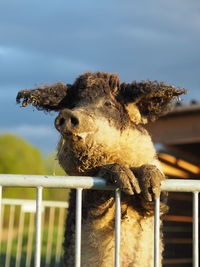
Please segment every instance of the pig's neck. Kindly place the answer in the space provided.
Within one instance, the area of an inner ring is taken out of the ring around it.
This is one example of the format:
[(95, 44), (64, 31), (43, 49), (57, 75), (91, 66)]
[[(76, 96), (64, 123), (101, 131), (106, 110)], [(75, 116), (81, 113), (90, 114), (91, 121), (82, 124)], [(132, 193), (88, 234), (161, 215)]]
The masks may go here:
[(152, 143), (151, 138), (148, 133), (144, 130), (143, 134), (142, 132), (136, 129), (130, 130), (125, 130), (121, 133), (119, 137), (106, 143), (103, 143), (103, 140), (99, 139), (98, 141), (82, 144), (84, 143), (76, 142), (66, 141), (62, 138), (58, 148), (58, 159), (60, 164), (64, 169), (68, 175), (95, 175), (97, 168), (109, 164), (116, 163), (130, 167), (138, 167), (144, 164), (153, 164), (157, 165), (156, 153)]

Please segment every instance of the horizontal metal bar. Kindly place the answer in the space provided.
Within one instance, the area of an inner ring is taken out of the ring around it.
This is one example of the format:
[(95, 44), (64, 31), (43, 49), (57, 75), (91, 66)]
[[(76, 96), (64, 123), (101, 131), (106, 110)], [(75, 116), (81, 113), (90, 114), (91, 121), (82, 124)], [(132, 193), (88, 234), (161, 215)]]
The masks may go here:
[(93, 189), (97, 189), (112, 190), (116, 189), (116, 187), (111, 185), (107, 185), (106, 180), (102, 178), (97, 177), (79, 176), (55, 176), (33, 175), (22, 175), (4, 174), (0, 174), (0, 185), (8, 187), (36, 187), (40, 186), (48, 188), (74, 188)]
[[(29, 205), (27, 204), (33, 205), (31, 204), (35, 205), (35, 200), (21, 199), (10, 199), (8, 198), (4, 199), (3, 197), (2, 202), (2, 204), (5, 205), (22, 205), (26, 204)], [(64, 208), (68, 208), (68, 202), (60, 201), (42, 201), (42, 207), (51, 207)]]
[[(33, 175), (24, 175), (4, 174), (0, 174), (0, 185), (7, 187), (36, 187), (40, 186), (48, 188), (76, 188), (91, 189), (108, 190), (112, 190), (117, 189), (117, 187), (106, 183), (106, 179), (98, 177), (80, 176), (55, 176)], [(196, 192), (200, 191), (200, 180), (187, 180), (169, 179), (161, 182), (161, 191), (167, 191), (190, 192)]]
[(200, 180), (193, 180), (187, 179), (189, 180), (183, 179), (167, 179), (161, 183), (161, 189), (162, 191), (175, 192), (196, 192), (200, 191)]

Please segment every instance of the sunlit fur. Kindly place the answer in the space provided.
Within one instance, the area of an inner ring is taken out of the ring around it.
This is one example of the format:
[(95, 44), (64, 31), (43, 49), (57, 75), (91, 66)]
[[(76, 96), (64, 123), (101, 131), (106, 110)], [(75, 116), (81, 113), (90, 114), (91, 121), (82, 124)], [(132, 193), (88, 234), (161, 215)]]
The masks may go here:
[(147, 118), (143, 117), (140, 112), (138, 108), (135, 104), (131, 103), (130, 103), (126, 105), (125, 104), (125, 109), (126, 109), (132, 122), (134, 122), (136, 124), (146, 124), (147, 122)]
[[(133, 208), (129, 207), (126, 213), (126, 217), (122, 220), (121, 227), (121, 266), (124, 267), (132, 266), (139, 267), (153, 267), (153, 216), (142, 216), (136, 211)], [(114, 204), (100, 221), (91, 219), (93, 218), (88, 218), (88, 220), (83, 222), (82, 241), (82, 266), (102, 266), (100, 267), (114, 266), (114, 232), (113, 217), (114, 211)], [(162, 250), (162, 244), (161, 246), (161, 252)]]
[[(97, 167), (112, 163), (118, 163), (132, 168), (147, 164), (152, 164), (160, 168), (160, 165), (157, 159), (155, 150), (150, 137), (146, 130), (142, 130), (135, 127), (130, 126), (121, 131), (110, 125), (108, 121), (102, 118), (96, 118), (93, 123), (94, 133), (89, 132), (84, 134), (84, 138), (80, 138), (79, 134), (66, 140), (62, 137), (58, 149), (58, 159), (63, 168), (72, 175), (84, 175)], [(113, 266), (114, 262), (114, 222), (115, 206), (113, 202), (113, 198), (108, 198), (102, 205), (98, 205), (97, 210), (90, 209), (87, 218), (83, 220), (82, 235), (82, 255), (81, 266), (100, 266), (102, 267)], [(140, 267), (148, 267), (153, 266), (153, 217), (147, 214), (139, 212), (133, 208), (132, 202), (128, 203), (122, 203), (122, 211), (126, 209), (126, 215), (122, 221), (121, 238), (121, 267), (133, 266)], [(74, 263), (73, 245), (71, 245), (71, 249), (67, 249), (67, 267)], [(106, 206), (110, 206), (106, 213), (100, 216), (94, 216), (101, 213), (106, 209)], [(101, 198), (103, 193), (99, 191), (95, 193), (97, 198)], [(80, 159), (73, 162), (73, 158), (79, 155)], [(88, 155), (87, 161), (83, 159), (85, 155)], [(74, 234), (68, 238), (74, 238)], [(161, 244), (161, 254), (162, 252), (162, 242)], [(81, 155), (80, 151), (84, 152)], [(96, 175), (96, 173), (91, 174)]]
[[(84, 138), (79, 138), (78, 134), (67, 141), (62, 137), (58, 148), (58, 159), (64, 169), (72, 175), (80, 175), (85, 172), (97, 167), (112, 163), (119, 163), (128, 167), (138, 167), (144, 164), (157, 164), (156, 153), (150, 137), (146, 130), (141, 131), (136, 128), (128, 128), (122, 131), (109, 125), (108, 121), (99, 119), (96, 119), (94, 128), (97, 129), (92, 133), (85, 133)], [(74, 165), (73, 160), (73, 155), (80, 158), (75, 158), (81, 162), (79, 166), (74, 167), (71, 174), (71, 165)], [(87, 159), (83, 159), (84, 155), (88, 155)], [(128, 147), (127, 144), (131, 144)]]

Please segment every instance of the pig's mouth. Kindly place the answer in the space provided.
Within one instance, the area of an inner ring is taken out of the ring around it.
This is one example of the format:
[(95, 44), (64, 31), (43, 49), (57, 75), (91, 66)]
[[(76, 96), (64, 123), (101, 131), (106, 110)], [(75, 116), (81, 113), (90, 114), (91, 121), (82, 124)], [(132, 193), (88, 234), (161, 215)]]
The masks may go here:
[(63, 137), (69, 137), (73, 136), (73, 133), (71, 132), (64, 132), (66, 133), (62, 133)]
[(65, 131), (67, 132), (62, 133), (62, 135), (64, 138), (65, 139), (71, 139), (76, 138), (80, 140), (80, 139), (84, 140), (90, 135), (94, 134), (94, 131), (81, 132), (79, 133), (74, 132), (70, 131)]
[(82, 139), (84, 139), (89, 135), (94, 134), (94, 132), (92, 131), (87, 131), (89, 132), (84, 132), (76, 134), (76, 136), (77, 136)]

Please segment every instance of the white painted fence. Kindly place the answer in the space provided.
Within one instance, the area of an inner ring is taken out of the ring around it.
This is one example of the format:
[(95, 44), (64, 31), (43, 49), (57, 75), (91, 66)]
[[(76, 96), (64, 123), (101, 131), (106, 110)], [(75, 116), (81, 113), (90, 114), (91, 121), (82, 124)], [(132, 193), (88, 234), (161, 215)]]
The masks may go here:
[[(36, 203), (34, 200), (18, 199), (2, 199), (2, 203), (0, 225), (0, 230), (2, 234), (0, 241), (0, 247), (1, 249), (4, 243), (5, 260), (3, 261), (2, 256), (0, 258), (1, 262), (0, 266), (3, 266), (3, 262), (6, 267), (14, 266), (18, 267), (22, 266), (22, 251), (24, 247), (26, 249), (25, 258), (25, 264), (23, 261), (23, 266), (27, 267), (31, 266), (32, 257), (34, 246), (35, 219), (36, 207)], [(61, 260), (64, 225), (66, 210), (68, 203), (59, 201), (42, 201), (42, 219), (41, 228), (46, 230), (47, 238), (42, 234), (41, 239), (46, 239), (47, 246), (45, 246), (45, 267), (47, 267), (53, 264), (53, 266), (62, 266)], [(14, 253), (15, 258), (14, 263), (11, 261), (11, 257)], [(7, 220), (6, 227), (3, 227), (6, 218)], [(56, 240), (53, 240), (53, 234), (54, 236), (56, 231)], [(52, 255), (52, 251), (54, 248), (54, 255)], [(53, 249), (53, 241), (55, 246)], [(17, 248), (13, 248), (17, 244)], [(6, 216), (4, 216), (6, 212)]]

